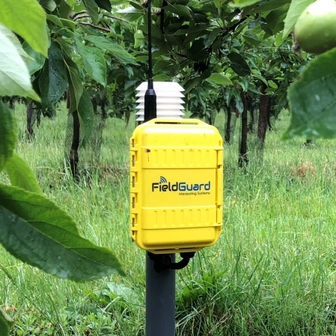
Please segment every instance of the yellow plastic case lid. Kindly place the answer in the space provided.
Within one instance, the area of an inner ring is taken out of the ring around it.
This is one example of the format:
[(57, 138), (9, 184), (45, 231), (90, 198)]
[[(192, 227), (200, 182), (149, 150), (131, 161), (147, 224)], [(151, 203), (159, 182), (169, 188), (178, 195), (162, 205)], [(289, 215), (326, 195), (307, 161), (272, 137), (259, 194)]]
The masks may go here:
[(216, 128), (196, 119), (154, 119), (141, 125), (136, 128), (130, 141), (130, 179), (131, 237), (139, 247), (156, 254), (189, 252), (196, 251), (204, 247), (213, 245), (217, 240), (220, 234), (222, 225), (223, 199), (223, 149), (222, 138)]

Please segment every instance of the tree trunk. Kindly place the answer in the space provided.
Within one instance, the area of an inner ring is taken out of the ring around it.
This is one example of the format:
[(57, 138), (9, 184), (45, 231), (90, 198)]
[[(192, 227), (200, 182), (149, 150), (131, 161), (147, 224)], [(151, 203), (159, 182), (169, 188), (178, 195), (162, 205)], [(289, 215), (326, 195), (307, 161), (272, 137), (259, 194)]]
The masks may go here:
[(37, 128), (39, 128), (41, 123), (41, 116), (42, 112), (41, 109), (37, 109), (39, 110), (36, 110), (36, 124)]
[(101, 99), (100, 105), (101, 109), (101, 113), (102, 119), (106, 119), (108, 118), (107, 109), (106, 111), (107, 100), (105, 96)]
[(230, 144), (231, 138), (231, 126), (232, 114), (230, 108), (227, 111), (227, 116), (225, 130), (225, 143)]
[(248, 164), (247, 145), (248, 121), (247, 100), (246, 93), (242, 92), (241, 95), (243, 103), (243, 111), (241, 119), (241, 131), (240, 148), (238, 162), (238, 166), (241, 168), (245, 167)]
[(66, 91), (66, 108), (69, 109), (70, 107), (70, 95), (69, 86)]
[(125, 116), (126, 128), (129, 124), (129, 122), (131, 114), (131, 110), (129, 109), (128, 108), (125, 112)]
[(95, 96), (93, 96), (91, 97), (91, 101), (93, 108), (94, 114), (98, 114), (98, 105), (97, 100)]
[(275, 97), (271, 97), (269, 98), (268, 111), (267, 117), (268, 129), (270, 131), (272, 131), (271, 117), (272, 115), (273, 107), (276, 105), (276, 101)]
[(13, 97), (12, 96), (9, 100), (9, 107), (10, 109), (14, 109), (15, 107), (15, 101)]
[(165, 11), (164, 9), (167, 5), (167, 0), (163, 0), (161, 7), (160, 18), (160, 25), (161, 33), (164, 34), (164, 25), (165, 15)]
[(34, 137), (34, 132), (33, 127), (35, 120), (35, 112), (33, 106), (33, 102), (31, 101), (29, 101), (27, 105), (26, 114), (26, 135), (28, 140), (32, 140)]
[(72, 111), (73, 121), (73, 125), (72, 140), (69, 158), (72, 175), (75, 180), (79, 180), (78, 166), (79, 160), (79, 156), (78, 152), (80, 140), (80, 125), (79, 118), (77, 110), (73, 112)]
[[(228, 111), (227, 112), (227, 116), (225, 130), (225, 142), (228, 144), (230, 144), (231, 139), (232, 125), (232, 112), (236, 111), (235, 110), (235, 100), (233, 99), (231, 99), (227, 107)], [(238, 115), (237, 117), (239, 117), (239, 112)]]
[(267, 87), (264, 83), (262, 83), (260, 91), (261, 93), (260, 97), (259, 114), (258, 127), (257, 136), (260, 143), (260, 149), (263, 150), (265, 141), (267, 128), (268, 126), (268, 122), (269, 106), (270, 96), (266, 95), (265, 96), (265, 92)]
[(250, 118), (250, 122), (248, 124), (248, 133), (253, 133), (254, 127), (253, 128), (255, 120), (254, 115), (254, 110), (252, 109), (249, 110)]

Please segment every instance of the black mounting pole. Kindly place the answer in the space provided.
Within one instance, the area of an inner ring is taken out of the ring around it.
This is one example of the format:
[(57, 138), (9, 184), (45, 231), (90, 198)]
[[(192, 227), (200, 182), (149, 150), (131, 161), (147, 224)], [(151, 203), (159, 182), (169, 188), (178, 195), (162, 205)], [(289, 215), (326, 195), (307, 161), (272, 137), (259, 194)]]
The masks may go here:
[[(147, 252), (146, 255), (146, 336), (175, 336), (175, 269), (163, 269), (158, 271), (155, 260), (151, 258), (151, 254)], [(147, 6), (148, 14), (148, 56), (149, 70), (148, 87), (145, 94), (144, 122), (148, 121), (156, 117), (156, 94), (153, 86), (152, 59), (151, 28), (151, 0), (148, 0)], [(175, 261), (175, 254), (163, 256), (163, 260), (167, 257), (171, 262)]]
[[(165, 269), (158, 272), (155, 268), (155, 261), (150, 258), (150, 255), (147, 251), (146, 258), (146, 336), (175, 336), (175, 269)], [(174, 262), (175, 258), (174, 254), (170, 255), (163, 255), (163, 258), (170, 257), (170, 261)]]
[(157, 117), (156, 108), (156, 94), (153, 85), (153, 72), (152, 67), (153, 69), (152, 58), (152, 37), (151, 30), (152, 32), (151, 23), (151, 0), (148, 0), (147, 6), (148, 16), (148, 86), (144, 98), (145, 102), (144, 115), (144, 121), (148, 121)]

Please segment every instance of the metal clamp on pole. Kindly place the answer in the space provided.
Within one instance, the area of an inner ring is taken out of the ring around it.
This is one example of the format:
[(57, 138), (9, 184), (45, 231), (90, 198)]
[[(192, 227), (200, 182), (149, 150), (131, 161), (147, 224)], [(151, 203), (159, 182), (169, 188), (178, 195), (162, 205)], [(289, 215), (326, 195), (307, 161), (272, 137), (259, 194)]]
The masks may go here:
[(194, 252), (179, 253), (182, 259), (178, 262), (176, 263), (172, 261), (171, 255), (165, 254), (154, 254), (150, 252), (148, 252), (149, 259), (154, 261), (154, 268), (156, 272), (160, 272), (167, 269), (178, 270), (182, 269), (187, 266), (190, 260), (195, 254)]

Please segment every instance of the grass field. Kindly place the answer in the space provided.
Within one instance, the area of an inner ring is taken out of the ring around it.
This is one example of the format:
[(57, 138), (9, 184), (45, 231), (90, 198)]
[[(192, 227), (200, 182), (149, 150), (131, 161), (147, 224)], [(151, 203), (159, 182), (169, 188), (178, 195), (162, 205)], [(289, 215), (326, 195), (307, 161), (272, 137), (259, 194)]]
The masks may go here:
[[(273, 335), (336, 335), (336, 227), (335, 223), (336, 161), (336, 145), (334, 141), (317, 141), (308, 147), (303, 145), (305, 138), (283, 142), (280, 138), (289, 121), (289, 116), (284, 112), (281, 120), (274, 122), (275, 130), (267, 134), (263, 165), (258, 164), (254, 152), (250, 152), (250, 164), (244, 172), (237, 168), (237, 136), (231, 146), (225, 146), (225, 162), (224, 223), (222, 235), (216, 245), (198, 252), (189, 266), (177, 274), (176, 301), (177, 305), (176, 336)], [(74, 218), (82, 235), (101, 245), (111, 248), (123, 265), (126, 277), (114, 276), (87, 283), (76, 283), (55, 278), (16, 260), (2, 249), (0, 260), (0, 303), (16, 321), (12, 335), (46, 335), (123, 336), (144, 335), (145, 311), (145, 254), (132, 243), (128, 231), (128, 140), (134, 127), (134, 121), (127, 128), (123, 120), (108, 119), (104, 132), (100, 163), (90, 170), (90, 176), (75, 184), (64, 164), (64, 148), (66, 113), (63, 105), (58, 109), (56, 120), (43, 119), (33, 142), (26, 142), (24, 134), (25, 117), (23, 107), (18, 106), (16, 110), (20, 129), (18, 151), (35, 171), (45, 194)], [(215, 122), (223, 132), (224, 116), (220, 114)]]

